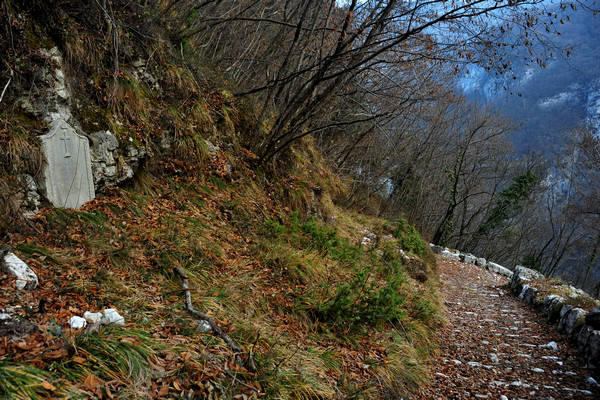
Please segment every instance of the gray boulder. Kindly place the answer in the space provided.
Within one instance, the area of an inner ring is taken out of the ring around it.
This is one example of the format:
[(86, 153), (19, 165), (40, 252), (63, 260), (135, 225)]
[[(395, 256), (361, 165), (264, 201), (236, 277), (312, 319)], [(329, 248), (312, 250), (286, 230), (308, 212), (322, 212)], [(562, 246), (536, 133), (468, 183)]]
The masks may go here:
[(441, 254), (443, 252), (444, 248), (441, 246), (436, 245), (432, 244), (430, 244), (431, 249), (434, 254)]
[(482, 267), (486, 267), (487, 262), (485, 258), (476, 258), (475, 265)]
[(470, 264), (475, 264), (476, 258), (476, 257), (469, 253), (461, 253), (459, 256), (460, 260), (465, 263)]
[(544, 274), (542, 274), (537, 271), (521, 266), (516, 266), (513, 273), (510, 285), (511, 289), (516, 293), (521, 293), (522, 289), (524, 283), (535, 279), (542, 278)]
[(3, 271), (16, 277), (16, 281), (15, 284), (17, 289), (22, 290), (30, 290), (35, 289), (38, 285), (38, 278), (34, 271), (24, 262), (11, 252), (5, 251), (4, 253), (0, 252), (0, 266)]
[(584, 355), (586, 363), (588, 368), (594, 368), (600, 366), (600, 330), (593, 330), (589, 335), (584, 351)]
[(559, 330), (564, 332), (569, 335), (570, 335), (574, 332), (584, 324), (586, 312), (580, 308), (572, 308), (565, 314), (564, 314), (559, 323)]
[(579, 351), (583, 352), (594, 329), (587, 325), (584, 325), (577, 335), (577, 346), (579, 350)]
[(513, 277), (513, 272), (506, 268), (496, 263), (492, 262), (487, 262), (485, 266), (486, 269), (492, 272), (511, 278)]
[(586, 317), (585, 324), (596, 330), (600, 330), (600, 308), (595, 308), (586, 315)]
[(534, 301), (538, 292), (537, 288), (532, 287), (528, 287), (526, 291), (524, 293), (522, 299), (529, 304), (534, 304)]
[(560, 296), (556, 295), (550, 295), (545, 297), (542, 306), (542, 311), (548, 318), (548, 320), (552, 322), (557, 320), (560, 316), (560, 311), (563, 305), (564, 305), (565, 299)]
[(445, 258), (451, 259), (456, 261), (460, 261), (460, 259), (459, 254), (455, 253), (452, 252), (446, 249), (441, 252), (441, 256)]

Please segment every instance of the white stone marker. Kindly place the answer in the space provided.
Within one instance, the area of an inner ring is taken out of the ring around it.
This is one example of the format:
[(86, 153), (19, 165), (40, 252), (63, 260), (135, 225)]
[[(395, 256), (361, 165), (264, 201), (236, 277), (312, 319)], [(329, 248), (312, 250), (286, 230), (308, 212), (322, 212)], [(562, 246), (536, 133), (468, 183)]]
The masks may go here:
[(64, 119), (54, 120), (48, 134), (41, 136), (42, 146), (48, 163), (45, 169), (45, 181), (46, 197), (54, 206), (64, 208), (78, 208), (86, 202), (95, 198), (88, 139), (76, 133), (75, 129), (68, 124)]

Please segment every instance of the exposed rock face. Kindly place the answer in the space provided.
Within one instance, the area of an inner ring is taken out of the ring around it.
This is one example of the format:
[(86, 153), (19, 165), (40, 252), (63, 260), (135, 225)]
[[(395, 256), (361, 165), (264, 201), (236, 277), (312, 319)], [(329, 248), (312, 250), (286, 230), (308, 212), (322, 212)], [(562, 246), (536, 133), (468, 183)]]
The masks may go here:
[[(52, 127), (50, 133), (42, 137), (43, 148), (47, 161), (43, 179), (37, 182), (24, 181), (26, 189), (27, 210), (36, 211), (39, 201), (38, 189), (55, 207), (76, 208), (95, 197), (95, 192), (105, 187), (109, 187), (131, 178), (145, 155), (145, 149), (137, 147), (130, 143), (120, 145), (116, 137), (108, 130), (89, 134), (84, 132), (72, 111), (72, 96), (65, 74), (61, 52), (56, 47), (51, 49), (43, 49), (39, 52), (46, 57), (49, 62), (36, 74), (36, 87), (15, 102), (23, 111), (47, 123)], [(158, 82), (148, 71), (144, 61), (140, 60), (134, 63), (134, 77), (152, 87), (158, 88)]]
[(20, 179), (22, 184), (25, 189), (23, 200), (25, 202), (24, 207), (27, 211), (25, 212), (28, 214), (32, 214), (37, 212), (40, 205), (40, 196), (37, 185), (34, 179), (31, 175), (25, 174), (21, 174)]
[(71, 117), (71, 97), (65, 81), (65, 75), (63, 69), (63, 61), (62, 56), (57, 47), (50, 49), (41, 49), (40, 53), (49, 59), (48, 66), (40, 69), (34, 89), (29, 92), (24, 96), (17, 100), (17, 104), (26, 112), (42, 119), (47, 123), (51, 123), (57, 120), (62, 120), (69, 121)]
[(131, 145), (127, 145), (123, 155), (120, 152), (119, 140), (109, 131), (100, 131), (89, 134), (91, 141), (91, 151), (92, 167), (95, 189), (100, 190), (105, 187), (111, 187), (131, 178), (134, 176), (134, 170), (139, 166), (140, 162), (145, 156), (145, 150)]
[(31, 290), (36, 288), (38, 284), (38, 278), (34, 271), (24, 262), (11, 252), (5, 252), (4, 254), (0, 253), (1, 259), (0, 263), (3, 271), (16, 277), (17, 279), (15, 283), (18, 290)]

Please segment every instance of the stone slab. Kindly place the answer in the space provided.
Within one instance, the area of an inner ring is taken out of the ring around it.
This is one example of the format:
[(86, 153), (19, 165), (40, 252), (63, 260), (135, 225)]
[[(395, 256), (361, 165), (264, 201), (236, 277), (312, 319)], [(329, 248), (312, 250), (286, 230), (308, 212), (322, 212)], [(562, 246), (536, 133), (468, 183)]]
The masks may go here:
[(44, 185), (46, 197), (55, 207), (66, 208), (79, 208), (85, 203), (95, 198), (95, 193), (91, 167), (91, 163), (88, 139), (78, 133), (65, 121), (60, 119), (54, 121), (48, 134), (41, 136), (42, 146), (47, 162), (44, 174)]

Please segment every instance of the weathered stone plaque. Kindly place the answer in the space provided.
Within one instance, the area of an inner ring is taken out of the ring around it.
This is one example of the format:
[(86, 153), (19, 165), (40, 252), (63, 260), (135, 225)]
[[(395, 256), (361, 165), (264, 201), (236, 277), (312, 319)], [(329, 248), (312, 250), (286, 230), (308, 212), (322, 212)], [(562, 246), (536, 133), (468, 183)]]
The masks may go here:
[(86, 202), (93, 199), (95, 195), (92, 173), (88, 139), (80, 135), (65, 121), (61, 119), (53, 121), (49, 134), (41, 136), (42, 145), (47, 161), (45, 172), (45, 187), (46, 197), (54, 206), (64, 208), (78, 208)]

